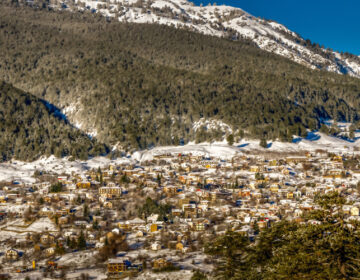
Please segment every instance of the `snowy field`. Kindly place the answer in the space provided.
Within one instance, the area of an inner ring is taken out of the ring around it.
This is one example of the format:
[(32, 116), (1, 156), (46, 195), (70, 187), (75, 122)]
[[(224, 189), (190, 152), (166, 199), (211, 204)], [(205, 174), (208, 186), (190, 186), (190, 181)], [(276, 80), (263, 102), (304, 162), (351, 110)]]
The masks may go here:
[(272, 142), (268, 140), (268, 147), (265, 149), (259, 146), (259, 140), (250, 140), (244, 139), (240, 142), (230, 146), (225, 142), (206, 143), (198, 144), (190, 143), (183, 146), (177, 146), (157, 147), (151, 150), (135, 152), (132, 157), (134, 159), (140, 162), (153, 159), (154, 156), (164, 154), (177, 154), (181, 153), (186, 154), (200, 155), (225, 159), (229, 159), (246, 151), (275, 152), (287, 152), (291, 153), (295, 152), (308, 151), (324, 150), (337, 153), (356, 153), (356, 148), (360, 148), (360, 134), (358, 134), (355, 141), (349, 141), (317, 132), (315, 133), (311, 133), (305, 138), (296, 137), (291, 144), (277, 141)]
[(46, 231), (53, 232), (57, 232), (58, 230), (55, 224), (47, 217), (43, 217), (28, 225), (24, 224), (22, 220), (17, 220), (17, 222), (10, 225), (5, 228), (7, 230), (21, 233), (22, 232), (41, 233)]
[(40, 233), (48, 231), (54, 233), (58, 232), (58, 228), (49, 218), (45, 217), (37, 220), (30, 224), (24, 224), (23, 219), (19, 219), (10, 222), (0, 227), (0, 242), (10, 239), (14, 238), (17, 240), (25, 240), (28, 233)]
[(73, 172), (80, 174), (82, 172), (93, 168), (104, 167), (109, 165), (126, 164), (151, 160), (157, 155), (166, 154), (186, 154), (201, 155), (207, 157), (214, 157), (222, 159), (230, 159), (245, 152), (257, 151), (258, 152), (287, 152), (291, 153), (295, 152), (323, 150), (343, 154), (350, 153), (348, 154), (359, 153), (356, 149), (360, 149), (360, 133), (356, 133), (356, 137), (354, 141), (350, 141), (316, 132), (317, 133), (309, 133), (308, 138), (294, 138), (293, 143), (287, 143), (276, 141), (272, 142), (268, 142), (268, 147), (265, 149), (259, 146), (259, 140), (252, 140), (244, 139), (240, 142), (230, 146), (225, 142), (204, 143), (198, 144), (192, 143), (182, 146), (173, 146), (157, 147), (150, 150), (138, 151), (134, 153), (131, 157), (124, 157), (112, 160), (106, 157), (98, 157), (85, 161), (70, 161), (66, 158), (59, 159), (52, 156), (32, 162), (23, 162), (14, 160), (10, 162), (0, 164), (0, 181), (18, 181), (22, 183), (32, 183), (36, 181), (33, 175), (36, 170), (50, 172), (57, 174), (70, 174)]
[(39, 160), (32, 162), (26, 162), (18, 161), (14, 160), (8, 163), (0, 163), (0, 181), (12, 181), (16, 180), (22, 183), (34, 183), (35, 179), (33, 176), (36, 170), (40, 171), (44, 171), (57, 174), (61, 174), (63, 173), (70, 174), (73, 172), (80, 174), (82, 172), (94, 168), (102, 167), (107, 166), (111, 164), (115, 165), (117, 164), (128, 163), (132, 162), (132, 159), (126, 158), (120, 158), (116, 160), (111, 160), (106, 157), (96, 157), (92, 159), (85, 161), (81, 161), (77, 160), (73, 161), (70, 161), (66, 158), (59, 159), (54, 156), (51, 156), (47, 158), (40, 158)]

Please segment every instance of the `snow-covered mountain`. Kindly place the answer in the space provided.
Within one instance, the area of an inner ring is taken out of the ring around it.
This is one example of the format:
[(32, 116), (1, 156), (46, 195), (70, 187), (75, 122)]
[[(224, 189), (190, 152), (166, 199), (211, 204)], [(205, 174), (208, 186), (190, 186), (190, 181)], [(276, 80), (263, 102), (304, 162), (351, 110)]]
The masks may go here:
[(180, 28), (185, 28), (197, 32), (214, 36), (231, 38), (235, 40), (241, 37), (249, 39), (262, 49), (285, 57), (314, 69), (325, 69), (332, 72), (349, 75), (360, 78), (360, 57), (346, 53), (342, 54), (323, 48), (304, 39), (284, 26), (276, 22), (255, 17), (241, 9), (228, 6), (218, 6), (214, 5), (198, 6), (186, 0), (106, 0), (102, 1), (94, 0), (66, 0), (62, 1), (54, 0), (53, 7), (70, 10), (88, 10), (94, 13), (98, 12), (109, 18), (116, 19), (123, 22), (163, 24)]

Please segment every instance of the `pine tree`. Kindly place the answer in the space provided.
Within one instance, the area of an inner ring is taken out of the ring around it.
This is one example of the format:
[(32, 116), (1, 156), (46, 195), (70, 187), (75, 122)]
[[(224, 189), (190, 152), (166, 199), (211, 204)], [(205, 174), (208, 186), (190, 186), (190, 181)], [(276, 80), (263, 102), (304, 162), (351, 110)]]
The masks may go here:
[(196, 270), (193, 274), (190, 280), (206, 280), (208, 279), (205, 274), (201, 272), (198, 270)]
[(262, 138), (260, 141), (259, 145), (264, 148), (267, 148), (267, 142), (265, 138)]
[[(228, 232), (223, 236), (217, 238), (206, 246), (206, 253), (215, 257), (215, 274), (218, 279), (348, 279), (360, 279), (360, 239), (359, 224), (355, 221), (348, 220), (344, 213), (340, 210), (346, 201), (344, 197), (336, 192), (315, 196), (315, 202), (321, 208), (307, 213), (303, 216), (304, 223), (297, 223), (284, 220), (278, 223), (274, 223), (271, 227), (260, 231), (255, 243), (250, 244), (249, 239), (236, 232)], [(318, 220), (319, 224), (309, 224), (308, 221)]]
[(227, 136), (227, 139), (228, 145), (232, 146), (234, 143), (234, 138), (233, 134), (231, 134)]
[(65, 253), (65, 251), (62, 245), (59, 245), (59, 243), (57, 240), (55, 248), (55, 252), (56, 254), (60, 254), (61, 255)]
[[(246, 237), (234, 232), (227, 232), (224, 236), (218, 238), (213, 242), (205, 247), (205, 252), (210, 255), (215, 256), (217, 260), (217, 264), (215, 272), (218, 279), (247, 279), (246, 277), (247, 273), (244, 273), (249, 270), (248, 255), (246, 251), (249, 245), (249, 239)], [(243, 278), (235, 278), (239, 275), (243, 275)]]
[(77, 246), (79, 250), (86, 249), (86, 242), (85, 237), (83, 233), (83, 231), (81, 231), (79, 237), (78, 236)]
[(88, 205), (86, 204), (84, 204), (83, 209), (83, 214), (84, 218), (88, 217), (89, 213)]

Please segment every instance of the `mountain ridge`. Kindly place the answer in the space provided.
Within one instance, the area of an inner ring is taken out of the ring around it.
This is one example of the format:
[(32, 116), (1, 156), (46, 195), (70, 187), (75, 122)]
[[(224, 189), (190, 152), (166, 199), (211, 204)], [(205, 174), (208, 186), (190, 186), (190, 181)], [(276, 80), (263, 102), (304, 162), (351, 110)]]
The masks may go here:
[(66, 1), (50, 4), (51, 8), (76, 11), (88, 11), (101, 14), (109, 19), (115, 19), (121, 22), (161, 24), (188, 29), (199, 33), (236, 40), (240, 37), (251, 40), (261, 49), (283, 56), (312, 69), (320, 69), (341, 74), (346, 74), (360, 78), (360, 57), (347, 53), (339, 53), (321, 46), (303, 38), (283, 25), (271, 20), (267, 20), (255, 17), (242, 9), (224, 5), (218, 6), (214, 5), (202, 6), (197, 6), (191, 2), (186, 0), (117, 0), (104, 2), (91, 0), (77, 0), (74, 2)]

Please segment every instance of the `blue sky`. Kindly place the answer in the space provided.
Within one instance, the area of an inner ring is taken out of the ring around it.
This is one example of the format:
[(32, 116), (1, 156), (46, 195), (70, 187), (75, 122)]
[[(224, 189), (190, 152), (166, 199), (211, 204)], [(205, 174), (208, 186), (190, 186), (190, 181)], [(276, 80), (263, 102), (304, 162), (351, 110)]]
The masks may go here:
[(215, 1), (203, 0), (191, 0), (198, 5), (201, 3), (206, 4), (215, 2), (219, 5), (224, 4), (241, 8), (246, 11), (255, 16), (274, 20), (286, 26), (291, 30), (298, 33), (304, 38), (339, 51), (349, 52), (360, 56), (360, 0), (344, 0), (340, 1), (330, 0), (239, 0), (219, 0)]

